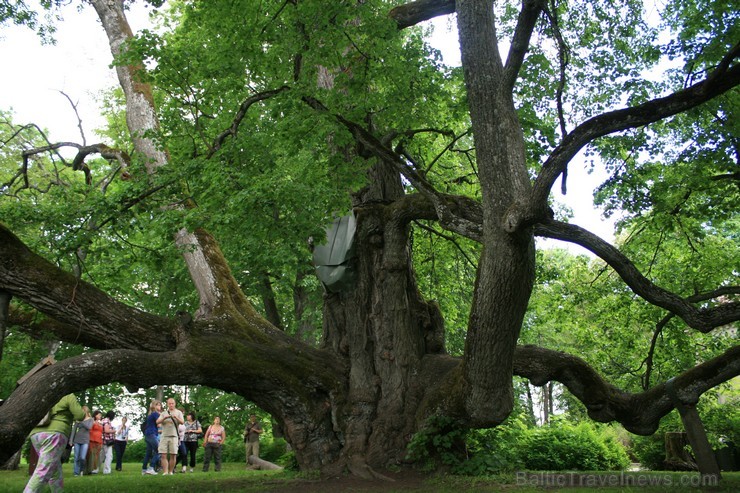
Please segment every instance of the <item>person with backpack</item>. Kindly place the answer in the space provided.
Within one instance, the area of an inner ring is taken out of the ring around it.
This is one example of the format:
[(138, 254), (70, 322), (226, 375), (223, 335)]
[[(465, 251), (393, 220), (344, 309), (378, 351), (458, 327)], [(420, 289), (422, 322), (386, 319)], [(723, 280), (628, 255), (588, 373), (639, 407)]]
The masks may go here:
[(61, 459), (67, 444), (73, 422), (81, 420), (85, 417), (85, 412), (74, 394), (68, 394), (55, 404), (49, 412), (49, 417), (32, 430), (30, 436), (31, 445), (39, 456), (37, 465), (25, 488), (23, 493), (34, 493), (42, 491), (47, 485), (54, 491), (63, 491), (63, 477)]

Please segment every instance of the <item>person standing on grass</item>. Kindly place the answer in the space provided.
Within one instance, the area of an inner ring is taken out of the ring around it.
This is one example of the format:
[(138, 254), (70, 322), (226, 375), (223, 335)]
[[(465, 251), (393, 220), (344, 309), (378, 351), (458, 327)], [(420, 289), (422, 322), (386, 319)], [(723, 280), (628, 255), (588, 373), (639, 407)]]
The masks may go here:
[(76, 423), (73, 442), (74, 462), (73, 472), (74, 476), (78, 476), (83, 475), (86, 465), (86, 460), (89, 444), (90, 430), (93, 424), (93, 419), (87, 406), (82, 406), (85, 413), (83, 420)]
[(116, 458), (116, 471), (122, 471), (122, 459), (127, 445), (130, 428), (127, 423), (127, 417), (123, 416), (121, 423), (116, 429), (114, 447)]
[(63, 478), (61, 457), (66, 447), (71, 430), (72, 422), (82, 420), (85, 416), (85, 410), (81, 407), (74, 394), (68, 394), (52, 407), (50, 411), (50, 421), (45, 426), (38, 426), (31, 431), (30, 440), (33, 448), (39, 456), (37, 464), (33, 474), (26, 485), (23, 493), (36, 493), (44, 490), (47, 485), (55, 492), (61, 492), (63, 488)]
[[(189, 412), (186, 417), (184, 442), (187, 452), (190, 456), (189, 469), (191, 473), (192, 473), (196, 464), (196, 454), (198, 447), (198, 439), (203, 433), (201, 425), (197, 419), (194, 412)], [(187, 460), (187, 454), (186, 459), (183, 463), (183, 468), (186, 464)]]
[(260, 436), (263, 432), (263, 430), (260, 422), (258, 422), (255, 414), (251, 414), (249, 421), (245, 427), (244, 438), (246, 453), (246, 463), (249, 467), (249, 459), (250, 455), (253, 455), (259, 459), (259, 442)]
[(221, 466), (222, 445), (226, 439), (226, 433), (224, 428), (221, 424), (220, 417), (216, 415), (213, 419), (213, 423), (207, 430), (204, 439), (205, 454), (204, 455), (203, 472), (208, 472), (210, 462), (212, 456), (214, 459), (216, 472), (220, 472)]
[(86, 464), (85, 475), (96, 474), (98, 473), (101, 453), (103, 444), (102, 440), (103, 426), (101, 423), (102, 415), (101, 411), (95, 410), (92, 415), (93, 419), (93, 424), (90, 431), (90, 438)]
[(161, 407), (161, 402), (157, 400), (152, 400), (149, 407), (149, 413), (145, 421), (144, 428), (144, 437), (146, 445), (146, 451), (142, 467), (142, 475), (146, 474), (151, 475), (158, 475), (155, 469), (158, 444), (158, 428), (157, 421), (160, 415)]
[(111, 410), (106, 413), (105, 418), (100, 422), (103, 426), (103, 446), (101, 456), (101, 460), (103, 463), (103, 474), (110, 474), (113, 457), (113, 448), (115, 441), (115, 435), (116, 431), (111, 421), (115, 418), (115, 413)]
[(162, 426), (162, 433), (158, 449), (161, 456), (161, 460), (163, 471), (163, 475), (173, 475), (179, 446), (179, 439), (178, 426), (184, 423), (184, 419), (181, 411), (176, 408), (176, 402), (172, 397), (167, 400), (167, 410), (162, 412), (156, 422)]

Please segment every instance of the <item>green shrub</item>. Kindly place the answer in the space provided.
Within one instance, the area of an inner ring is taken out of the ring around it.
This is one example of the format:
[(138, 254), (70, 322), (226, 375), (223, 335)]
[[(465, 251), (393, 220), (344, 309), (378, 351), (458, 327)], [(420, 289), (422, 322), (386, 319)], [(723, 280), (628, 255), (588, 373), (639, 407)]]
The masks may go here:
[(483, 475), (514, 471), (522, 468), (524, 463), (522, 443), (528, 429), (522, 416), (511, 416), (500, 425), (491, 429), (473, 430), (469, 433), (467, 441), (469, 458), (454, 469), (455, 473), (470, 475)]
[(663, 432), (657, 432), (649, 436), (633, 436), (632, 441), (631, 452), (643, 468), (654, 470), (665, 470), (664, 462), (665, 458), (665, 441)]
[(511, 417), (496, 428), (483, 430), (469, 430), (451, 418), (440, 416), (434, 416), (428, 420), (426, 427), (412, 438), (408, 448), (408, 458), (417, 462), (424, 469), (429, 470), (444, 468), (453, 474), (468, 475), (487, 475), (514, 470), (522, 466), (521, 448), (517, 445), (528, 428), (519, 417)]
[(129, 441), (126, 447), (124, 454), (124, 461), (131, 462), (143, 462), (144, 457), (146, 450), (146, 445), (145, 440), (141, 439), (134, 441)]
[(452, 418), (444, 416), (434, 415), (427, 419), (426, 426), (412, 437), (407, 448), (407, 458), (417, 463), (424, 469), (430, 471), (442, 466), (451, 467), (458, 465), (463, 460), (467, 459), (467, 453), (465, 443), (467, 431), (461, 424)]
[(299, 471), (299, 465), (294, 451), (285, 451), (280, 457), (276, 459), (275, 463), (283, 467), (287, 470), (294, 471)]
[(609, 427), (596, 425), (586, 422), (574, 425), (560, 420), (555, 420), (551, 424), (529, 430), (525, 440), (524, 464), (527, 469), (534, 470), (620, 470), (626, 468), (630, 462), (625, 449), (618, 440), (616, 435)]
[(279, 459), (285, 455), (287, 450), (287, 442), (281, 438), (275, 438), (271, 440), (263, 440), (260, 445), (260, 457), (265, 460), (270, 462), (277, 463)]

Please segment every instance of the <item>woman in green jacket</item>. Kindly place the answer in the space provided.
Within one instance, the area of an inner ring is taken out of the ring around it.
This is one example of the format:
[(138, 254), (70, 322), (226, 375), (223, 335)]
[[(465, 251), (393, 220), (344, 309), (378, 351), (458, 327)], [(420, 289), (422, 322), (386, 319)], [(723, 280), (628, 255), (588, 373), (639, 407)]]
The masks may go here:
[(50, 413), (51, 421), (44, 426), (38, 426), (31, 431), (30, 440), (39, 457), (37, 466), (26, 486), (24, 493), (33, 493), (42, 491), (47, 484), (53, 492), (61, 492), (63, 488), (63, 481), (61, 459), (62, 455), (65, 450), (73, 421), (83, 420), (85, 414), (74, 394), (68, 394), (52, 407)]

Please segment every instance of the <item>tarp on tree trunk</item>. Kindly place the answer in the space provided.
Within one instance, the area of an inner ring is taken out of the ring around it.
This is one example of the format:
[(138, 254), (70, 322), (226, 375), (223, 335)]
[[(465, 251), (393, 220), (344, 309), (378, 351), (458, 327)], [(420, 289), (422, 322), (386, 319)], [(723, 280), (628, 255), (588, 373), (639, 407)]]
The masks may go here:
[(331, 227), (327, 228), (327, 244), (316, 245), (313, 251), (313, 260), (317, 276), (329, 292), (339, 292), (352, 287), (355, 281), (355, 275), (353, 262), (354, 256), (354, 239), (356, 227), (355, 217), (351, 214), (335, 219)]

